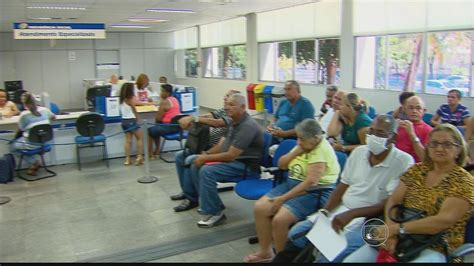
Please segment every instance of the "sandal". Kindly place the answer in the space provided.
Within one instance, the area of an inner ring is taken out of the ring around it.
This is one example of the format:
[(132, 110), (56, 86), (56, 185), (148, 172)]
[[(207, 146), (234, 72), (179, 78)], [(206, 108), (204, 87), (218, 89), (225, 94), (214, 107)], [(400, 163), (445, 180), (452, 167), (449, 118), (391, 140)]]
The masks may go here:
[(156, 156), (154, 155), (149, 155), (149, 159), (151, 160), (155, 160), (156, 158)]
[(130, 159), (131, 158), (126, 158), (124, 162), (124, 165), (127, 166), (131, 164)]
[(247, 255), (244, 259), (244, 262), (249, 263), (268, 263), (272, 261), (274, 257), (274, 256), (269, 257), (267, 258), (263, 258), (258, 255), (258, 254), (254, 253), (254, 254)]
[(143, 157), (142, 155), (138, 155), (136, 159), (135, 164), (136, 166), (143, 165), (144, 161)]
[(39, 162), (35, 161), (33, 165), (27, 170), (27, 175), (36, 176), (38, 171), (41, 168), (41, 164)]

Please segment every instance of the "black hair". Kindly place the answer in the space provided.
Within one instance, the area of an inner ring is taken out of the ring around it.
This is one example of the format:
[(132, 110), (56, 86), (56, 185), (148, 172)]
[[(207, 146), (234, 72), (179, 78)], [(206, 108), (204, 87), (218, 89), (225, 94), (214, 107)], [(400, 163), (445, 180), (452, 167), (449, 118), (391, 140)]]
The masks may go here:
[(161, 84), (161, 89), (168, 93), (170, 95), (172, 94), (173, 88), (170, 84), (163, 84), (162, 86)]
[(458, 98), (461, 99), (462, 97), (462, 92), (456, 89), (452, 89), (448, 91), (448, 95), (450, 93), (456, 93)]
[(120, 95), (119, 102), (122, 103), (126, 100), (124, 99), (128, 99), (132, 97), (133, 97), (134, 93), (134, 84), (132, 83), (128, 82), (123, 84), (120, 91)]
[(416, 95), (415, 94), (414, 92), (410, 92), (404, 91), (406, 92), (402, 92), (399, 96), (399, 102), (400, 104), (404, 104), (405, 101), (409, 98)]

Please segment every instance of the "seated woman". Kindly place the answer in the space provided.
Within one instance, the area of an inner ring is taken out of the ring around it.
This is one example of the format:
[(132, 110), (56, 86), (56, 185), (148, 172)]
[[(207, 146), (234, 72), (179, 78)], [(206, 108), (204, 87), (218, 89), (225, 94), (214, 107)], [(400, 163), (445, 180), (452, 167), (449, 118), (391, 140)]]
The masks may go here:
[(461, 99), (461, 91), (453, 89), (448, 92), (447, 99), (448, 100), (447, 104), (442, 104), (433, 117), (431, 121), (431, 125), (435, 126), (441, 123), (448, 123), (458, 127), (464, 128), (467, 126), (470, 115), (469, 109), (465, 106), (460, 103)]
[(8, 118), (18, 114), (20, 113), (15, 103), (8, 101), (8, 95), (6, 91), (2, 89), (0, 89), (0, 114), (4, 117)]
[[(50, 121), (55, 119), (55, 115), (48, 109), (44, 107), (37, 107), (36, 102), (33, 96), (29, 93), (24, 93), (22, 96), (22, 102), (26, 109), (20, 115), (18, 123), (18, 127), (22, 134), (16, 141), (12, 142), (12, 151), (20, 149), (28, 149), (33, 150), (39, 148), (39, 146), (28, 143), (29, 131), (33, 126), (44, 124), (50, 124)], [(39, 160), (35, 160), (34, 156), (25, 155), (24, 157), (26, 162), (30, 165), (30, 167), (27, 172), (28, 175), (35, 175), (41, 166)]]
[(330, 185), (336, 182), (340, 169), (335, 153), (327, 140), (322, 136), (323, 132), (317, 120), (307, 118), (295, 127), (298, 140), (298, 145), (286, 155), (281, 157), (278, 164), (279, 169), (289, 169), (289, 176), (287, 181), (277, 186), (256, 202), (254, 209), (255, 222), (260, 248), (259, 252), (246, 256), (244, 262), (270, 262), (274, 256), (272, 248), (272, 239), (277, 253), (282, 251), (287, 240), (289, 228), (292, 224), (304, 219), (310, 214), (318, 210), (318, 206), (323, 206), (332, 190), (326, 190), (319, 197), (319, 193), (308, 193), (304, 191), (314, 185)]
[(367, 105), (363, 104), (356, 93), (348, 93), (342, 99), (342, 103), (340, 107), (340, 110), (336, 111), (328, 127), (328, 136), (330, 137), (337, 138), (340, 134), (344, 143), (336, 142), (332, 143), (334, 150), (349, 153), (357, 147), (366, 143), (366, 133), (373, 120), (366, 114)]
[[(400, 234), (436, 234), (444, 231), (449, 251), (452, 251), (464, 243), (465, 229), (470, 216), (471, 209), (474, 205), (474, 181), (471, 175), (462, 168), (466, 155), (465, 144), (459, 131), (453, 126), (449, 124), (441, 124), (431, 131), (424, 161), (413, 166), (400, 178), (400, 183), (386, 203), (385, 210), (385, 222), (388, 227), (387, 240), (380, 247), (393, 255), (396, 249)], [(426, 211), (428, 216), (420, 219), (403, 223), (395, 223), (388, 218), (388, 211), (393, 205), (402, 203), (404, 206)], [(412, 262), (446, 262), (446, 256), (443, 252), (442, 245), (434, 244), (421, 252)], [(378, 251), (370, 246), (365, 245), (345, 259), (344, 262), (375, 262)]]
[[(160, 99), (159, 109), (155, 116), (155, 123), (169, 124), (174, 116), (180, 114), (180, 105), (177, 99), (172, 96), (172, 86), (168, 84), (161, 85)], [(180, 128), (179, 126), (157, 125), (149, 128), (148, 131), (149, 136), (148, 143), (148, 147), (149, 155), (150, 159), (156, 159), (155, 155), (159, 155), (160, 147), (160, 138), (162, 135), (174, 133), (179, 132)], [(154, 140), (156, 147), (154, 153), (152, 150)]]

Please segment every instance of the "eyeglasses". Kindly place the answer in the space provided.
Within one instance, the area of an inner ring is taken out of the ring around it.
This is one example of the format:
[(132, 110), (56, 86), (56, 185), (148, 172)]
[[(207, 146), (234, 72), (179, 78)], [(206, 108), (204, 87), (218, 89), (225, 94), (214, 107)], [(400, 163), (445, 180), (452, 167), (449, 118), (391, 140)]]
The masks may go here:
[(454, 146), (460, 146), (460, 144), (451, 142), (443, 142), (431, 141), (428, 143), (428, 147), (431, 148), (436, 148), (440, 146), (444, 149), (449, 149), (453, 147)]
[(420, 106), (407, 106), (406, 108), (411, 111), (415, 110), (418, 111), (422, 111), (424, 108)]

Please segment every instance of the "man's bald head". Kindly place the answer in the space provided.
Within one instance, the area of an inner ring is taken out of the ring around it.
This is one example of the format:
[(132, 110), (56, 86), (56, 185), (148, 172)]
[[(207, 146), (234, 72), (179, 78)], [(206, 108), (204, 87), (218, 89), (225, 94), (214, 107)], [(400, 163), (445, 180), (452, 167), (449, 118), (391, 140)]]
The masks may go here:
[(421, 121), (425, 111), (425, 104), (422, 98), (418, 96), (412, 96), (406, 100), (404, 108), (409, 120), (413, 122), (417, 122)]

